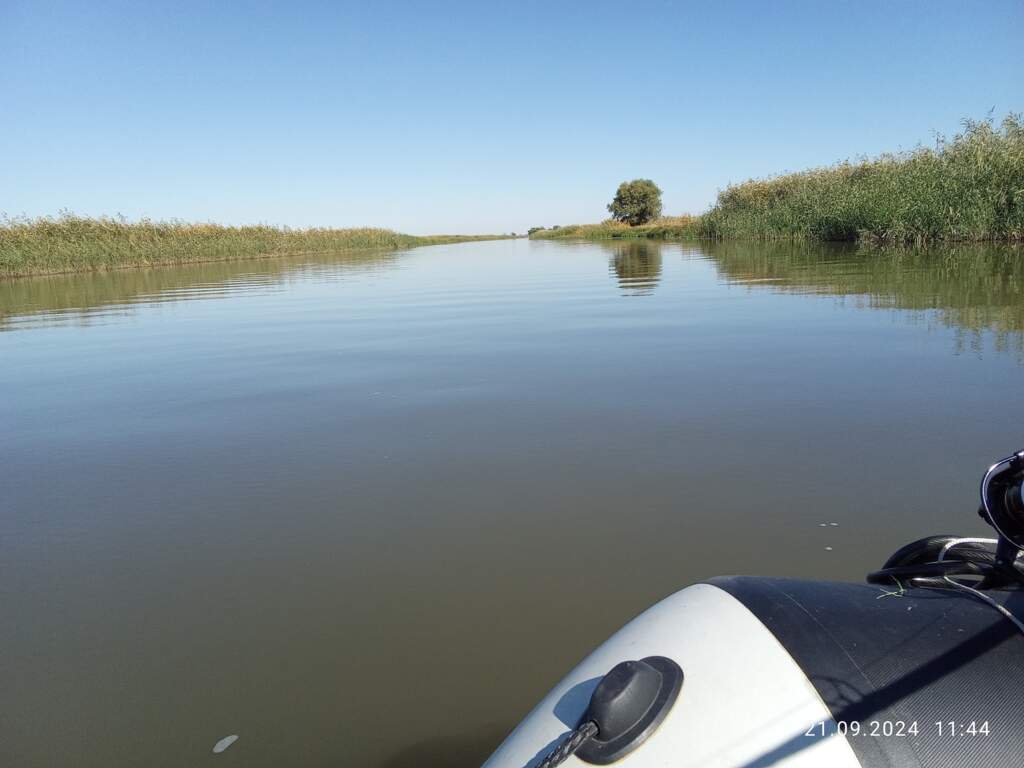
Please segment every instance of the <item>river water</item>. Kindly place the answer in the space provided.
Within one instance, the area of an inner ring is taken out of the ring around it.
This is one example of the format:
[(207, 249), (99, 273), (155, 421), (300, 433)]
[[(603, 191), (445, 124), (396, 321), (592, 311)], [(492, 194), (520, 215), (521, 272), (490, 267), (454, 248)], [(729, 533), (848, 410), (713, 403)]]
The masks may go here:
[[(857, 580), (907, 540), (934, 533), (985, 534), (975, 512), (982, 468), (1024, 444), (1019, 402), (1024, 376), (1024, 253), (979, 247), (872, 253), (846, 247), (741, 244), (575, 243), (515, 240), (414, 249), (0, 281), (0, 763), (6, 766), (184, 766), (212, 759), (226, 766), (476, 766), (558, 678), (614, 629), (672, 590), (714, 574), (746, 573)], [(216, 758), (210, 748), (231, 733), (240, 739)]]

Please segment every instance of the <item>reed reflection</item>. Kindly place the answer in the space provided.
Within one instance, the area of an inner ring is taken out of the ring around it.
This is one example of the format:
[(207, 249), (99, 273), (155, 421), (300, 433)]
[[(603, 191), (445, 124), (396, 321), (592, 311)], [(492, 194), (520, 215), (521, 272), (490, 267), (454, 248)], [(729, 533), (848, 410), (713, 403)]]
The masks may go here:
[(1011, 245), (947, 244), (916, 248), (881, 249), (876, 247), (793, 242), (768, 243), (719, 241), (702, 244), (704, 253), (714, 261), (721, 277), (730, 283), (760, 286), (779, 291), (863, 298), (866, 308), (904, 311), (911, 322), (937, 322), (957, 331), (957, 352), (981, 352), (984, 335), (991, 335), (995, 351), (1024, 355), (1024, 247)]
[(329, 282), (360, 273), (385, 271), (397, 267), (402, 252), (371, 250), (317, 255), (313, 257), (298, 256), (127, 269), (59, 275), (29, 276), (0, 280), (0, 332), (43, 326), (88, 326), (133, 313), (138, 305), (191, 300), (223, 298), (233, 293), (275, 292), (294, 280), (307, 279)]

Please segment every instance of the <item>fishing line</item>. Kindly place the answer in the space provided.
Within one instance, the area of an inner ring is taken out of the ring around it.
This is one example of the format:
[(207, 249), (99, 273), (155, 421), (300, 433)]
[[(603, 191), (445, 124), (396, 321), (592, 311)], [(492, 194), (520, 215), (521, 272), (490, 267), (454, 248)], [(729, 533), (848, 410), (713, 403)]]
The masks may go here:
[[(949, 575), (943, 576), (943, 580), (955, 588), (966, 592), (982, 600), (997, 610), (1006, 618), (1015, 624), (1020, 631), (1024, 634), (1024, 622), (1002, 605), (989, 596), (978, 590), (960, 582), (954, 581)], [(977, 538), (962, 538), (951, 540), (944, 545), (938, 556), (938, 561), (942, 562), (948, 552), (958, 545), (970, 543), (992, 545), (998, 544), (997, 539)]]

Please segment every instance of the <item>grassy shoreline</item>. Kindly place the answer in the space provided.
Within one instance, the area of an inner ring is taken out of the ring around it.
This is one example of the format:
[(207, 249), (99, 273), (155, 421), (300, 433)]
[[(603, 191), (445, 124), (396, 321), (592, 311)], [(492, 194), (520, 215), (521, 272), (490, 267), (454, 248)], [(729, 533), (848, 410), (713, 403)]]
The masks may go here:
[(582, 238), (596, 239), (629, 237), (849, 241), (883, 244), (922, 244), (934, 242), (1024, 242), (1024, 119), (1012, 114), (996, 125), (991, 121), (965, 121), (963, 130), (951, 138), (937, 137), (935, 147), (897, 153), (731, 185), (720, 192), (714, 205), (704, 215), (663, 220), (635, 228), (613, 222), (545, 229), (531, 233), (532, 239)]
[(429, 245), (508, 238), (508, 235), (463, 236), (457, 235), (414, 236), (376, 228), (344, 229), (293, 229), (263, 226), (228, 226), (179, 222), (127, 221), (109, 218), (90, 218), (66, 214), (56, 218), (0, 219), (0, 278), (235, 260), (311, 254), (360, 249), (398, 249)]
[(554, 239), (573, 238), (596, 239), (621, 239), (640, 238), (663, 239), (692, 239), (704, 236), (702, 218), (697, 216), (680, 216), (678, 217), (664, 217), (645, 225), (634, 226), (612, 221), (606, 221), (599, 224), (577, 225), (537, 230), (528, 236), (533, 239)]

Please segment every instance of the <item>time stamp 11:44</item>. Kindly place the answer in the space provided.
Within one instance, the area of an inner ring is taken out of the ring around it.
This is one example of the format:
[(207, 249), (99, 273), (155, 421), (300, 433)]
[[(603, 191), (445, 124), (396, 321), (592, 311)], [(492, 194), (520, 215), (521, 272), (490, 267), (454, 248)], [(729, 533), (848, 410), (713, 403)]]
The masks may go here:
[(815, 722), (805, 733), (806, 737), (826, 737), (836, 735), (852, 737), (916, 737), (929, 732), (933, 735), (963, 737), (984, 737), (990, 735), (991, 731), (989, 721), (937, 721), (930, 723), (921, 723), (917, 721), (885, 720), (861, 721), (838, 721), (828, 720)]

